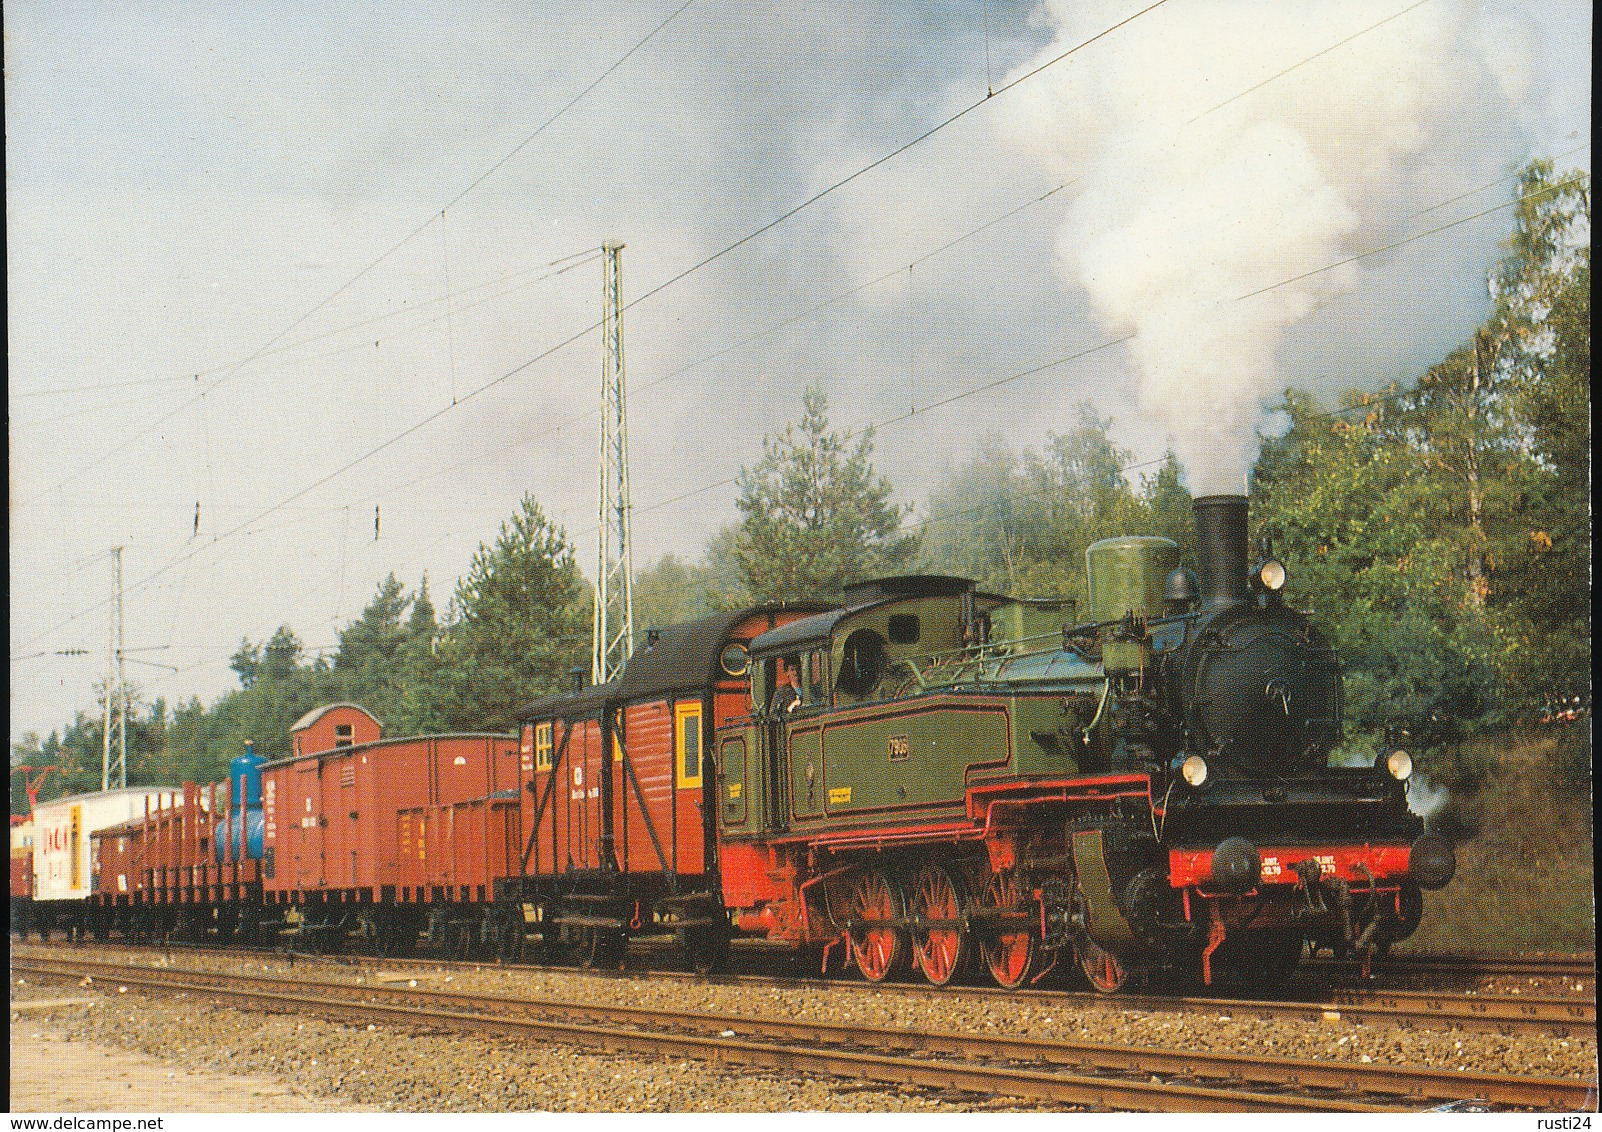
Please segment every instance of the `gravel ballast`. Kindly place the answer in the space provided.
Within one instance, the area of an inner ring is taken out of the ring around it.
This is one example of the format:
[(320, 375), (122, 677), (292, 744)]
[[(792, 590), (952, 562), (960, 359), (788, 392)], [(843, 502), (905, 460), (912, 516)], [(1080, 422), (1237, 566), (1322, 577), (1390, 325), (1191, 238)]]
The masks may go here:
[[(29, 1014), (21, 1024), (79, 1041), (152, 1052), (188, 1069), (280, 1075), (311, 1095), (336, 1097), (357, 1107), (407, 1111), (970, 1111), (980, 1107), (1027, 1111), (1053, 1107), (1028, 1101), (994, 1103), (918, 1089), (836, 1082), (799, 1075), (550, 1046), (533, 1048), (471, 1036), (426, 1034), (237, 1011), (184, 997), (122, 993), (97, 981), (70, 989), (72, 997), (99, 1001)], [(732, 986), (597, 976), (565, 971), (480, 968), (347, 967), (185, 952), (163, 965), (356, 982), (416, 983), (429, 989), (701, 1011), (729, 1017), (758, 1016), (933, 1030), (952, 1030), (1297, 1058), (1596, 1080), (1595, 1039), (1359, 1026), (1338, 1018), (1317, 1023), (1118, 1009), (1116, 999), (1093, 1004), (898, 991), (894, 989)], [(65, 996), (62, 985), (31, 986), (12, 976), (12, 1000)]]

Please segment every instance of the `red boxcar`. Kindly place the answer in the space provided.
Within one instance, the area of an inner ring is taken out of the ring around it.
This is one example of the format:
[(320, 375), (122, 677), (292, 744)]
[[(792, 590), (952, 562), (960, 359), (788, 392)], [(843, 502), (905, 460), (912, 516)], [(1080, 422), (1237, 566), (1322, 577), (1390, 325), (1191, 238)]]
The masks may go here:
[(264, 888), (269, 903), (294, 909), (291, 928), (318, 937), (362, 936), (381, 952), (407, 949), (419, 930), (482, 931), (475, 906), (487, 903), (520, 838), (517, 808), (518, 762), (516, 739), (507, 735), (459, 734), (383, 739), (380, 721), (355, 704), (335, 704), (308, 713), (293, 729), (295, 756), (263, 766)]
[(710, 740), (719, 723), (747, 712), (746, 643), (763, 632), (828, 607), (820, 605), (774, 604), (711, 617), (651, 633), (617, 680), (573, 694), (546, 697), (521, 709), (522, 829), (525, 836), (519, 861), (499, 890), (502, 907), (522, 909), (503, 918), (497, 929), (506, 951), (514, 952), (534, 939), (545, 945), (561, 939), (576, 948), (581, 961), (611, 963), (629, 935), (675, 931), (699, 963), (726, 943), (727, 924), (719, 894), (715, 812), (717, 785)]

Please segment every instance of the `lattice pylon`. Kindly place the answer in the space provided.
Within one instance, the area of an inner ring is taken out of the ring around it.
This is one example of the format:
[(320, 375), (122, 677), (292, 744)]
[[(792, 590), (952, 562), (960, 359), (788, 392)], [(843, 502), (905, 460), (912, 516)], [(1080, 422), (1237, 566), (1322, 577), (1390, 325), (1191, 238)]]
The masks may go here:
[(600, 474), (597, 577), (593, 624), (592, 683), (602, 683), (618, 675), (631, 655), (633, 643), (632, 553), (628, 467), (625, 372), (623, 342), (623, 311), (620, 254), (625, 245), (612, 241), (604, 244), (603, 362), (599, 451)]

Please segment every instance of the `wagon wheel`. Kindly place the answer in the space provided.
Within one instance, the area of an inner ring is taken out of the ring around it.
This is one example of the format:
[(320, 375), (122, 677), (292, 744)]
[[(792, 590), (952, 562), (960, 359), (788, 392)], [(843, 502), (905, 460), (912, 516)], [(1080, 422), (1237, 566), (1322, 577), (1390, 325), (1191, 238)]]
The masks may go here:
[(1229, 935), (1211, 958), (1212, 982), (1214, 986), (1237, 992), (1265, 992), (1279, 989), (1290, 980), (1302, 958), (1304, 938), (1300, 932), (1287, 929), (1243, 931)]
[(1129, 971), (1117, 955), (1103, 948), (1085, 933), (1080, 931), (1075, 940), (1075, 951), (1082, 970), (1093, 989), (1102, 994), (1111, 994), (1120, 990), (1128, 979)]
[(385, 914), (378, 908), (364, 908), (357, 913), (355, 924), (350, 934), (350, 940), (360, 952), (382, 958), (390, 956), (391, 935)]
[(912, 953), (917, 966), (932, 985), (945, 986), (962, 968), (969, 953), (969, 934), (965, 925), (960, 923), (962, 912), (962, 893), (951, 874), (939, 865), (926, 865), (914, 876), (908, 892), (909, 916), (915, 920), (934, 921), (939, 926), (915, 926), (911, 933)]
[(620, 966), (625, 947), (625, 939), (621, 930), (616, 928), (586, 925), (578, 928), (575, 936), (574, 955), (578, 966), (585, 970), (595, 970), (616, 969)]
[(687, 969), (697, 974), (705, 975), (714, 973), (726, 966), (729, 954), (730, 934), (726, 923), (714, 923), (683, 928), (680, 941)]
[(415, 954), (419, 936), (419, 922), (412, 916), (401, 912), (396, 918), (391, 927), (390, 955), (396, 957), (405, 957)]
[(232, 941), (238, 932), (239, 924), (239, 913), (237, 907), (228, 905), (217, 908), (216, 928), (218, 943), (225, 944)]
[[(981, 951), (987, 967), (998, 985), (1006, 989), (1015, 989), (1024, 983), (1034, 969), (1037, 952), (1036, 939), (1027, 927), (1004, 925), (987, 932), (981, 939)], [(1004, 912), (1016, 912), (1020, 901), (1016, 882), (1011, 873), (991, 875), (980, 900), (981, 907)]]
[(512, 905), (500, 910), (497, 917), (497, 955), (503, 962), (517, 962), (524, 958), (526, 947), (526, 933), (524, 917), (521, 905)]
[(453, 922), (450, 927), (449, 944), (449, 952), (452, 957), (461, 960), (470, 958), (474, 947), (475, 923), (471, 920)]
[(851, 948), (859, 969), (868, 981), (881, 982), (899, 969), (905, 961), (907, 950), (904, 932), (889, 922), (905, 918), (905, 903), (899, 885), (882, 870), (868, 870), (857, 879), (849, 898), (850, 919), (855, 926), (850, 931)]
[(247, 906), (239, 910), (237, 925), (233, 935), (236, 942), (248, 945), (260, 944), (262, 935), (260, 910), (252, 906)]

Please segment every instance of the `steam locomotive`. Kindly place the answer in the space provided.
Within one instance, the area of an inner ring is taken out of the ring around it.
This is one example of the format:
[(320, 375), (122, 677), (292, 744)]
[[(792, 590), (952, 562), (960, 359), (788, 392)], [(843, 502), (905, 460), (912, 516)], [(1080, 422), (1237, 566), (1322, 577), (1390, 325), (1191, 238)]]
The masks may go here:
[(1078, 967), (1100, 991), (1115, 991), (1136, 971), (1279, 979), (1291, 971), (1308, 945), (1368, 956), (1409, 935), (1419, 923), (1423, 890), (1442, 887), (1454, 871), (1452, 847), (1407, 810), (1411, 757), (1398, 749), (1359, 769), (1327, 766), (1341, 726), (1340, 670), (1332, 648), (1308, 618), (1284, 605), (1285, 567), (1269, 553), (1248, 569), (1247, 500), (1215, 495), (1196, 500), (1200, 578), (1179, 566), (1177, 544), (1155, 536), (1108, 539), (1088, 548), (1088, 620), (1078, 622), (1070, 605), (982, 593), (964, 578), (900, 577), (851, 587), (840, 606), (800, 616), (795, 609), (753, 609), (665, 634), (634, 658), (618, 684), (530, 705), (523, 732), (530, 773), (522, 870), (499, 885), (501, 902), (522, 909), (522, 942), (573, 939), (586, 961), (609, 961), (630, 932), (675, 930), (696, 965), (717, 964), (732, 932), (843, 955), (875, 982), (913, 965), (929, 982), (943, 985), (976, 961), (1003, 987), (1017, 987), (1056, 967)]
[(720, 966), (734, 937), (761, 937), (878, 982), (910, 969), (941, 985), (976, 967), (1008, 989), (1073, 970), (1107, 993), (1145, 976), (1271, 982), (1290, 974), (1308, 946), (1369, 958), (1413, 932), (1426, 890), (1445, 886), (1455, 869), (1452, 846), (1407, 809), (1408, 753), (1385, 749), (1366, 767), (1329, 766), (1341, 725), (1340, 666), (1325, 636), (1283, 600), (1286, 571), (1267, 546), (1249, 563), (1246, 498), (1217, 495), (1196, 500), (1197, 574), (1181, 567), (1176, 543), (1147, 535), (1103, 540), (1087, 550), (1088, 607), (986, 594), (964, 578), (896, 577), (848, 588), (840, 605), (768, 603), (652, 632), (616, 681), (534, 701), (519, 712), (520, 734), (383, 738), (379, 722), (356, 705), (331, 705), (300, 721), (291, 758), (249, 769), (262, 784), (184, 789), (184, 805), (106, 831), (88, 912), (92, 928), (222, 935), (289, 934), (314, 945), (404, 952), (425, 936), (450, 949), (614, 965), (631, 937), (669, 936), (695, 969)]

